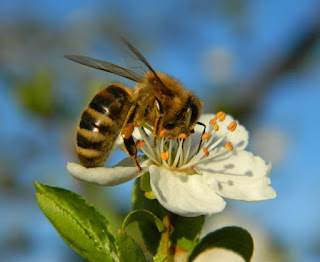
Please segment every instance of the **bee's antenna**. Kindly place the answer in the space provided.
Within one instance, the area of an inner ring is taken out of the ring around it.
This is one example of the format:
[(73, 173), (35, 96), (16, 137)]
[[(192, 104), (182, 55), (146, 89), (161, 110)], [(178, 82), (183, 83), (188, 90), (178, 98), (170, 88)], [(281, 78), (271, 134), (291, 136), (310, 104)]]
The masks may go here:
[(174, 95), (171, 91), (171, 90), (167, 88), (156, 73), (155, 71), (147, 61), (143, 55), (132, 45), (129, 41), (122, 37), (121, 39), (125, 44), (139, 59), (141, 61), (147, 66), (157, 79), (161, 84), (163, 88), (162, 92), (170, 96), (174, 96)]

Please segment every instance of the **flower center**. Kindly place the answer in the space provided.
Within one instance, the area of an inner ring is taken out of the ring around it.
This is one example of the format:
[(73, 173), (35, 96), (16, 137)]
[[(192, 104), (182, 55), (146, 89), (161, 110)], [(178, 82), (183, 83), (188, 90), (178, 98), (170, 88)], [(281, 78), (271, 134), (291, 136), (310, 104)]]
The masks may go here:
[(156, 138), (155, 145), (153, 145), (154, 141), (153, 137), (148, 137), (143, 128), (142, 127), (138, 127), (140, 134), (144, 141), (137, 140), (136, 145), (141, 147), (142, 152), (155, 164), (172, 170), (192, 170), (197, 164), (209, 161), (221, 160), (231, 157), (233, 148), (231, 142), (224, 142), (228, 132), (234, 132), (237, 126), (237, 122), (234, 121), (229, 124), (226, 130), (220, 130), (219, 123), (224, 121), (226, 116), (225, 112), (218, 112), (214, 118), (210, 120), (205, 131), (201, 137), (196, 133), (192, 134), (188, 137), (184, 134), (180, 134), (177, 138), (171, 139), (164, 136), (166, 130), (160, 130), (160, 136)]

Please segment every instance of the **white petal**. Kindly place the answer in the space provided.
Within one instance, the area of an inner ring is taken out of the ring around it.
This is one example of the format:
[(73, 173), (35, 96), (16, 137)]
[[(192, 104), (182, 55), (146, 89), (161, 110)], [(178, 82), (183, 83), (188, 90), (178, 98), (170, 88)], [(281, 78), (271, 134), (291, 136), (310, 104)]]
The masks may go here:
[[(247, 131), (244, 126), (240, 125), (237, 121), (238, 124), (236, 129), (233, 133), (229, 131), (226, 137), (221, 143), (223, 145), (227, 142), (231, 142), (233, 146), (240, 150), (245, 149), (248, 144), (248, 140), (249, 136)], [(228, 131), (227, 128), (228, 127), (230, 123), (234, 121), (233, 117), (229, 115), (226, 115), (225, 119), (223, 122), (217, 121), (217, 125), (219, 126), (219, 130), (215, 133), (215, 140), (219, 139), (222, 136)], [(209, 125), (209, 121), (214, 118), (215, 114), (205, 114), (200, 117), (199, 121), (207, 125), (208, 126)], [(198, 128), (197, 127), (196, 132), (201, 132), (203, 131)]]
[(106, 167), (86, 168), (81, 165), (74, 163), (67, 163), (67, 169), (71, 176), (75, 178), (83, 181), (100, 185), (109, 186), (113, 186), (121, 184), (127, 182), (140, 176), (145, 173), (149, 169), (145, 168), (139, 173), (136, 166), (132, 166), (133, 160), (128, 157), (120, 162), (117, 166), (113, 167)]
[(198, 175), (185, 175), (153, 165), (149, 167), (150, 177), (150, 182), (152, 190), (160, 204), (169, 211), (182, 216), (191, 217), (216, 213), (222, 211), (225, 206), (225, 201), (210, 188), (208, 184), (204, 181), (202, 176)]
[(215, 247), (216, 248), (208, 249), (201, 253), (200, 254), (200, 255), (195, 258), (194, 262), (205, 262), (209, 261), (220, 262), (226, 262), (224, 261), (231, 262), (245, 262), (245, 260), (238, 254), (234, 252), (223, 248)]
[[(267, 165), (260, 157), (255, 156), (251, 153), (246, 151), (240, 151), (228, 159), (220, 162), (214, 162), (214, 161), (197, 166), (199, 172), (203, 172), (204, 178), (214, 189), (219, 194), (224, 197), (234, 199), (253, 202), (276, 198), (276, 192), (269, 186), (270, 180), (268, 176), (271, 170), (271, 164)], [(218, 189), (216, 186), (216, 181), (218, 181)]]
[(112, 150), (123, 150), (123, 137), (122, 139), (121, 135), (119, 135), (116, 140)]

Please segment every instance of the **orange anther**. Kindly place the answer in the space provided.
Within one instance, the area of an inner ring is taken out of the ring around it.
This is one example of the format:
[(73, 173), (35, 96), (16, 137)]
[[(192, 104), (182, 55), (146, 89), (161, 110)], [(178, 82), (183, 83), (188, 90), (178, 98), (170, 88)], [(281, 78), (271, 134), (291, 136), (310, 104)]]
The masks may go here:
[(167, 130), (166, 129), (162, 129), (159, 134), (160, 138), (163, 138), (167, 132)]
[(202, 148), (206, 156), (209, 156), (209, 152), (207, 147), (204, 147)]
[(215, 125), (216, 123), (217, 118), (216, 117), (212, 119), (209, 121), (209, 124), (211, 124)]
[(221, 111), (217, 113), (215, 117), (215, 118), (219, 118), (219, 119), (221, 122), (224, 121), (224, 120), (226, 116), (227, 115), (223, 112)]
[(182, 133), (178, 135), (178, 138), (187, 139), (187, 135), (184, 133)]
[(137, 147), (141, 147), (145, 146), (146, 142), (142, 140), (143, 141), (138, 140), (136, 141), (136, 145)]
[(203, 134), (201, 139), (204, 140), (208, 139), (212, 136), (211, 135), (210, 133), (207, 133)]
[(168, 161), (169, 159), (169, 151), (165, 151), (167, 152), (161, 152), (160, 154), (160, 158), (165, 161)]
[(213, 127), (214, 130), (217, 131), (219, 130), (219, 127), (216, 123)]
[(235, 130), (237, 126), (237, 124), (234, 120), (228, 127), (227, 129), (231, 131), (231, 132), (235, 131)]
[(230, 150), (228, 151), (232, 151), (233, 150), (233, 146), (232, 146), (231, 142), (227, 142), (225, 145), (225, 148), (228, 149)]
[(140, 126), (137, 121), (134, 121), (133, 125), (135, 126), (133, 127), (140, 127)]

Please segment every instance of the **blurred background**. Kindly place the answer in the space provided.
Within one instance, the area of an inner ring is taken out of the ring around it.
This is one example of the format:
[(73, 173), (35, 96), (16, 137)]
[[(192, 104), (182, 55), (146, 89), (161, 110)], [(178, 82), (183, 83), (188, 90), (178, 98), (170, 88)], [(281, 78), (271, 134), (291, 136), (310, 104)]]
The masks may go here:
[[(63, 54), (81, 54), (109, 61), (126, 67), (126, 60), (120, 47), (118, 37), (125, 36), (142, 52), (156, 70), (166, 72), (178, 78), (204, 101), (204, 112), (223, 110), (233, 115), (246, 125), (250, 133), (250, 150), (274, 165), (270, 178), (278, 195), (276, 199), (261, 203), (252, 204), (229, 201), (227, 210), (207, 221), (205, 232), (224, 225), (237, 225), (245, 227), (253, 234), (256, 246), (254, 261), (320, 261), (320, 210), (318, 202), (320, 198), (319, 148), (320, 110), (320, 3), (316, 0), (238, 0), (132, 1), (45, 1), (1, 0), (0, 5), (0, 108), (1, 115), (0, 140), (0, 246), (1, 261), (50, 261), (84, 261), (63, 242), (37, 206), (33, 181), (70, 189), (87, 197), (108, 218), (115, 232), (124, 217), (130, 210), (131, 183), (112, 188), (104, 188), (87, 185), (74, 180), (67, 174), (65, 166), (68, 161), (76, 161), (75, 146), (75, 131), (82, 112), (96, 91), (118, 78), (112, 75), (73, 63), (63, 58)], [(106, 165), (111, 165), (123, 157), (123, 153), (115, 152)], [(132, 86), (129, 81), (122, 81)]]

